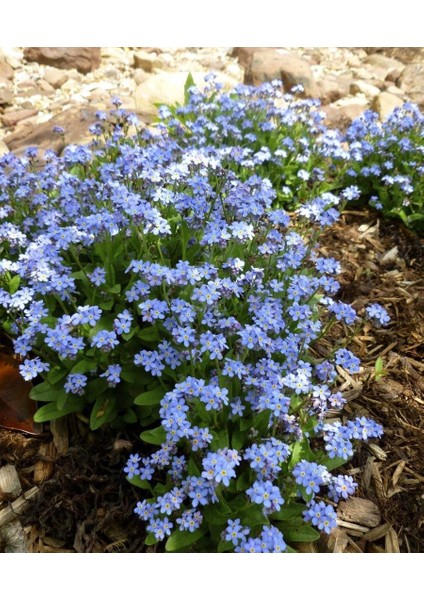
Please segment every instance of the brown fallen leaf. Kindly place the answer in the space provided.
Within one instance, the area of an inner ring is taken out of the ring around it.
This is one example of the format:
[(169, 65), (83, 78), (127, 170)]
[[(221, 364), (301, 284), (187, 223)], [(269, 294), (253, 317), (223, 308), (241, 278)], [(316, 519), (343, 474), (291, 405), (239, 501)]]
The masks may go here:
[(35, 435), (43, 433), (42, 425), (34, 422), (33, 419), (36, 409), (36, 404), (29, 396), (32, 386), (31, 382), (28, 382), (23, 379), (18, 369), (19, 363), (13, 356), (4, 353), (0, 353), (0, 427), (16, 430)]

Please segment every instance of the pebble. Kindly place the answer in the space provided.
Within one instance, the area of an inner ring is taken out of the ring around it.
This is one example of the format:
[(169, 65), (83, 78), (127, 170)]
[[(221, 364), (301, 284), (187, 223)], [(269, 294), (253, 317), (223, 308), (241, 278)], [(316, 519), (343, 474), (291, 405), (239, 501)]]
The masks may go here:
[[(0, 54), (0, 141), (17, 132), (20, 146), (13, 151), (21, 152), (33, 137), (28, 136), (28, 122), (37, 126), (64, 113), (72, 116), (70, 125), (75, 122), (74, 111), (90, 104), (110, 107), (110, 99), (114, 94), (121, 98), (124, 106), (152, 119), (157, 112), (154, 102), (182, 102), (184, 85), (187, 74), (191, 72), (198, 84), (203, 84), (203, 76), (210, 71), (216, 72), (218, 81), (222, 81), (227, 89), (253, 79), (256, 83), (274, 78), (283, 79), (288, 86), (303, 82), (308, 93), (319, 97), (327, 115), (329, 124), (334, 124), (334, 119), (345, 126), (362, 111), (372, 107), (383, 119), (396, 106), (407, 100), (417, 101), (424, 108), (424, 51), (420, 48), (389, 49), (380, 48), (296, 47), (264, 48), (200, 47), (106, 47), (100, 49), (100, 64), (94, 56), (91, 70), (85, 73), (79, 62), (95, 53), (95, 49), (40, 49), (48, 53), (53, 51), (55, 61), (62, 66), (68, 65), (75, 68), (59, 68), (41, 63), (47, 60), (42, 55), (38, 62), (30, 62), (23, 58), (32, 53), (20, 47), (1, 47)], [(16, 120), (13, 115), (20, 111), (36, 111), (32, 116)], [(60, 56), (61, 50), (64, 55), (62, 62)], [(38, 54), (32, 48), (33, 57)]]

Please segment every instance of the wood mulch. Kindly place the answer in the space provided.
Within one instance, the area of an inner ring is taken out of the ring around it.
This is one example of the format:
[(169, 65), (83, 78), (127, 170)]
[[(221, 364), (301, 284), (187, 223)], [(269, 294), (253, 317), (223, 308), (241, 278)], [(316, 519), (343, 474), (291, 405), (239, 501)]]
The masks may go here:
[[(385, 222), (375, 213), (366, 211), (346, 212), (342, 220), (325, 233), (321, 241), (322, 252), (340, 259), (342, 266), (340, 300), (351, 303), (358, 311), (375, 301), (385, 306), (392, 319), (388, 327), (381, 329), (368, 325), (354, 338), (350, 347), (362, 360), (363, 370), (358, 376), (350, 376), (340, 369), (340, 382), (348, 401), (346, 415), (367, 415), (383, 425), (385, 434), (376, 444), (363, 445), (342, 472), (353, 475), (359, 486), (354, 498), (339, 505), (338, 526), (331, 536), (324, 535), (317, 545), (299, 545), (299, 551), (312, 552), (419, 553), (424, 549), (424, 242), (395, 222)], [(144, 524), (132, 513), (140, 492), (126, 481), (122, 469), (128, 455), (136, 446), (138, 438), (137, 428), (123, 432), (89, 431), (86, 423), (73, 416), (65, 422), (55, 424), (51, 431), (38, 438), (0, 429), (0, 466), (15, 465), (21, 486), (14, 495), (0, 491), (0, 551), (57, 552), (146, 552)], [(378, 356), (382, 356), (384, 373), (376, 376), (375, 362)], [(23, 494), (33, 494), (27, 502)], [(334, 329), (335, 336), (343, 332)]]

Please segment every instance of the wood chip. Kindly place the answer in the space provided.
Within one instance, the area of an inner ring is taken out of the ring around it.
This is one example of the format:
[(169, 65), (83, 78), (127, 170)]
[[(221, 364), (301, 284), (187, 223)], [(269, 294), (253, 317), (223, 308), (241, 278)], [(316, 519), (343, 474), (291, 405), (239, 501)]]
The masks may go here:
[(378, 459), (383, 461), (387, 459), (387, 455), (385, 451), (380, 448), (377, 444), (373, 443), (369, 443), (368, 446), (371, 451)]
[(38, 493), (39, 489), (37, 486), (35, 486), (23, 494), (8, 506), (0, 511), (0, 527), (8, 523), (14, 519), (18, 515), (22, 513), (27, 507), (28, 501)]
[(9, 500), (13, 500), (17, 498), (20, 494), (22, 490), (21, 484), (19, 478), (17, 471), (14, 465), (6, 465), (0, 469), (0, 503), (2, 500), (2, 495), (7, 495)]
[(345, 521), (360, 525), (366, 528), (375, 527), (379, 525), (381, 521), (381, 514), (379, 508), (372, 501), (361, 498), (353, 497), (339, 503), (338, 512), (338, 516)]
[(349, 540), (348, 536), (344, 530), (338, 527), (336, 527), (331, 533), (328, 537), (328, 548), (334, 553), (343, 553), (348, 545)]
[(403, 471), (406, 465), (406, 461), (402, 460), (398, 465), (395, 470), (392, 476), (392, 484), (395, 488)]
[(391, 524), (387, 523), (385, 523), (371, 530), (363, 535), (362, 539), (368, 541), (372, 542), (377, 540), (380, 539), (385, 536), (387, 532), (392, 528)]
[(56, 454), (56, 449), (53, 443), (47, 444), (42, 444), (39, 449), (39, 455), (45, 456), (47, 460), (40, 460), (35, 463), (34, 473), (33, 480), (35, 484), (40, 484), (51, 476), (53, 472), (54, 467), (52, 458), (53, 459)]
[(386, 552), (389, 553), (400, 553), (400, 550), (398, 537), (394, 529), (391, 527), (388, 531), (385, 536), (385, 542)]
[(369, 528), (364, 526), (359, 525), (351, 522), (345, 521), (337, 517), (336, 521), (337, 525), (344, 528), (362, 533), (365, 533), (369, 531)]

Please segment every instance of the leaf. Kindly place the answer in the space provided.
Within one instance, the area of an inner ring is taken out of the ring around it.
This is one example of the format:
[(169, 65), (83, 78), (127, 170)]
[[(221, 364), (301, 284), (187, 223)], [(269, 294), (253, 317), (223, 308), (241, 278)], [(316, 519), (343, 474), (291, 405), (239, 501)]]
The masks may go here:
[(287, 506), (283, 506), (279, 511), (272, 513), (272, 520), (283, 521), (288, 521), (302, 516), (303, 511), (305, 510), (305, 506), (300, 504), (292, 504)]
[(57, 388), (53, 386), (50, 382), (45, 381), (33, 387), (29, 394), (30, 398), (36, 401), (43, 402), (51, 402), (55, 403), (57, 396), (58, 392), (60, 392), (62, 388)]
[(125, 412), (122, 418), (123, 418), (123, 422), (127, 424), (132, 424), (137, 423), (138, 419), (138, 418), (134, 410), (130, 409), (128, 409), (126, 413)]
[(134, 404), (141, 406), (146, 406), (159, 405), (162, 399), (166, 393), (164, 389), (160, 386), (152, 390), (144, 392), (137, 396), (134, 401)]
[(153, 532), (150, 532), (147, 536), (144, 542), (147, 545), (153, 545), (157, 543), (158, 541), (155, 536)]
[(68, 397), (65, 407), (61, 410), (56, 407), (55, 403), (51, 402), (38, 409), (34, 416), (34, 421), (39, 423), (56, 419), (64, 416), (71, 413), (75, 412), (79, 412), (83, 408), (85, 403), (82, 398), (76, 398)]
[(107, 290), (106, 291), (111, 294), (119, 294), (121, 291), (121, 285), (119, 284), (115, 284), (114, 286), (107, 288)]
[(58, 366), (54, 366), (48, 373), (46, 379), (50, 384), (54, 386), (66, 376), (68, 372), (68, 369)]
[(157, 427), (157, 428), (143, 432), (140, 436), (141, 440), (153, 445), (160, 445), (166, 441), (166, 433), (162, 426)]
[(75, 374), (80, 373), (78, 374), (88, 373), (92, 371), (96, 371), (98, 366), (98, 362), (93, 360), (91, 360), (83, 359), (74, 365), (71, 370), (71, 373)]
[(9, 290), (10, 294), (14, 294), (18, 289), (21, 281), (21, 279), (19, 275), (15, 275), (9, 282)]
[(194, 86), (195, 86), (195, 82), (191, 73), (189, 73), (186, 80), (184, 87), (184, 96), (185, 104), (189, 104), (190, 98), (189, 89)]
[(135, 475), (130, 480), (128, 477), (126, 478), (129, 483), (139, 488), (147, 490), (151, 490), (151, 484), (146, 480), (141, 479), (139, 476)]
[(169, 552), (174, 552), (181, 549), (186, 547), (192, 545), (204, 536), (207, 528), (203, 527), (193, 532), (187, 531), (174, 531), (168, 539), (165, 546), (165, 550)]
[(116, 414), (116, 402), (115, 398), (109, 397), (99, 397), (96, 401), (92, 409), (90, 417), (90, 427), (93, 431), (97, 429), (106, 423), (112, 421)]
[(156, 327), (146, 327), (139, 332), (137, 336), (138, 337), (142, 340), (145, 341), (159, 341), (159, 335), (158, 331)]
[(304, 524), (298, 527), (279, 526), (279, 529), (282, 531), (285, 542), (310, 542), (318, 540), (320, 537), (320, 533), (316, 529), (311, 526), (307, 524)]

